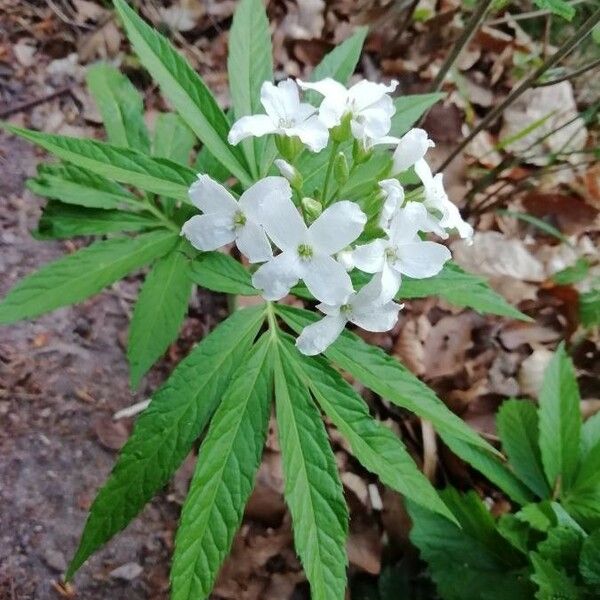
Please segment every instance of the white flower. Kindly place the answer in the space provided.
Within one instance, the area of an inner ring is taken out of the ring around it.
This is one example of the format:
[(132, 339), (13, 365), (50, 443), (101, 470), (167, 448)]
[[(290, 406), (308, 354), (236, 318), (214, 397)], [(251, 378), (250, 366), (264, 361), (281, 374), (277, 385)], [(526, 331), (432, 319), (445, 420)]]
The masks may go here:
[(439, 224), (443, 229), (456, 229), (461, 238), (471, 239), (474, 233), (471, 225), (463, 220), (457, 207), (448, 197), (443, 186), (443, 176), (440, 172), (433, 177), (430, 167), (423, 158), (415, 163), (415, 171), (423, 183), (425, 196), (424, 205), (429, 210), (437, 211), (440, 215)]
[(304, 328), (295, 344), (304, 355), (315, 355), (325, 351), (328, 346), (334, 342), (343, 330), (347, 322), (351, 322), (365, 330), (375, 332), (383, 332), (392, 329), (397, 321), (399, 311), (403, 306), (391, 301), (384, 304), (378, 303), (379, 290), (379, 284), (374, 278), (357, 293), (351, 295), (344, 304), (329, 305), (321, 303), (317, 306), (326, 316), (319, 321)]
[(272, 250), (268, 239), (260, 224), (260, 208), (263, 202), (270, 203), (277, 197), (291, 194), (289, 183), (283, 177), (267, 177), (256, 183), (243, 193), (238, 202), (226, 188), (206, 175), (199, 175), (197, 181), (190, 187), (189, 194), (192, 203), (205, 213), (193, 217), (184, 223), (181, 233), (188, 239), (195, 248), (204, 251), (210, 251), (235, 241), (238, 248), (252, 262), (263, 262), (272, 258)]
[(384, 203), (380, 214), (379, 225), (382, 229), (387, 230), (389, 226), (392, 217), (398, 208), (402, 206), (405, 197), (404, 190), (402, 186), (397, 179), (386, 179), (379, 182), (379, 186), (382, 191), (384, 199)]
[(290, 182), (296, 178), (298, 173), (294, 166), (282, 159), (277, 159), (273, 162), (277, 168), (282, 176), (286, 178)]
[(319, 118), (329, 128), (340, 125), (344, 116), (349, 113), (352, 117), (350, 122), (352, 134), (355, 138), (363, 141), (367, 147), (372, 145), (372, 140), (379, 140), (387, 135), (391, 127), (391, 118), (396, 110), (391, 98), (388, 94), (396, 89), (398, 82), (393, 80), (389, 86), (364, 80), (357, 83), (348, 89), (340, 83), (331, 78), (327, 78), (314, 83), (297, 81), (301, 88), (307, 90), (314, 90), (325, 96), (319, 108)]
[(428, 134), (424, 129), (414, 128), (404, 134), (398, 143), (393, 155), (393, 174), (404, 172), (424, 157), (428, 149), (435, 146), (434, 142), (428, 138)]
[(412, 202), (405, 207), (398, 209), (391, 221), (387, 238), (378, 239), (354, 249), (353, 258), (356, 268), (369, 273), (379, 273), (380, 291), (380, 300), (384, 303), (393, 299), (400, 287), (402, 274), (415, 278), (426, 278), (438, 274), (446, 261), (450, 259), (450, 251), (444, 246), (434, 242), (421, 240), (417, 232), (426, 230), (429, 223), (427, 211), (423, 204)]
[(313, 296), (317, 299), (328, 304), (342, 304), (353, 291), (352, 283), (348, 274), (342, 265), (331, 256), (342, 250), (357, 238), (363, 230), (367, 217), (356, 204), (348, 201), (338, 202), (327, 208), (308, 228), (292, 202), (291, 193), (286, 197), (280, 196), (273, 202), (265, 202), (261, 216), (263, 226), (271, 239), (282, 252), (258, 269), (253, 277), (253, 285), (262, 291), (266, 300), (279, 300), (302, 278)]
[(268, 81), (263, 83), (261, 89), (261, 102), (267, 114), (245, 116), (236, 121), (229, 132), (228, 139), (229, 143), (236, 145), (243, 139), (253, 136), (259, 137), (272, 133), (292, 137), (296, 136), (313, 151), (317, 152), (326, 147), (328, 141), (329, 133), (327, 129), (319, 119), (315, 108), (309, 104), (300, 102), (298, 86), (292, 79), (286, 79), (276, 86)]

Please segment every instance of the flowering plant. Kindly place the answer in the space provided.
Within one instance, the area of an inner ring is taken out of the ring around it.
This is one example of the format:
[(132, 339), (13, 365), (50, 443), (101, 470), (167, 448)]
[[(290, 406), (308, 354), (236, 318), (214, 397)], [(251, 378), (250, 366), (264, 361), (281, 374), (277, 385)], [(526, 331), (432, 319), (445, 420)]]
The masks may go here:
[[(233, 22), (228, 62), (234, 122), (219, 107), (203, 81), (161, 35), (152, 29), (122, 0), (114, 2), (135, 51), (177, 113), (160, 115), (151, 141), (144, 122), (141, 98), (126, 78), (108, 65), (92, 67), (87, 81), (105, 121), (109, 143), (51, 135), (9, 126), (11, 131), (57, 155), (65, 163), (42, 165), (29, 187), (49, 199), (37, 234), (48, 239), (92, 234), (106, 238), (49, 265), (18, 283), (0, 305), (0, 322), (13, 322), (82, 300), (129, 273), (151, 264), (134, 309), (127, 350), (133, 387), (176, 337), (194, 284), (231, 295), (262, 296), (265, 302), (235, 311), (189, 353), (143, 411), (110, 476), (94, 501), (77, 551), (66, 574), (69, 579), (92, 553), (128, 524), (155, 493), (163, 487), (199, 438), (203, 440), (176, 539), (171, 579), (173, 599), (207, 598), (233, 541), (259, 465), (273, 398), (285, 479), (285, 496), (293, 520), (295, 544), (316, 600), (344, 598), (348, 515), (333, 455), (320, 414), (321, 409), (347, 439), (357, 459), (395, 491), (450, 520), (456, 521), (395, 434), (370, 415), (366, 403), (338, 372), (340, 368), (389, 401), (430, 421), (447, 445), (519, 502), (523, 495), (520, 483), (494, 450), (397, 361), (344, 328), (349, 323), (369, 331), (388, 331), (397, 323), (402, 299), (437, 295), (456, 305), (523, 319), (480, 279), (465, 273), (451, 263), (447, 247), (425, 237), (428, 233), (443, 239), (453, 232), (468, 239), (472, 232), (444, 191), (441, 174), (433, 175), (425, 159), (432, 142), (423, 130), (409, 128), (440, 95), (391, 97), (398, 83), (386, 85), (362, 80), (347, 89), (346, 84), (358, 60), (366, 33), (363, 28), (325, 57), (308, 82), (287, 79), (274, 86), (268, 21), (261, 0), (241, 0)], [(317, 307), (318, 313), (285, 303), (289, 293)], [(198, 138), (202, 143), (192, 171), (187, 164)]]

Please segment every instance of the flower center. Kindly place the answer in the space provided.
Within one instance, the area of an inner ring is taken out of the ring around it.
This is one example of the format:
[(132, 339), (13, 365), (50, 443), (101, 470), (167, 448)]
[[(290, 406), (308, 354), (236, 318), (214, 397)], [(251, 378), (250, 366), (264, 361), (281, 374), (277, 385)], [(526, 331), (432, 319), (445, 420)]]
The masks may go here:
[(341, 306), (340, 307), (340, 312), (345, 315), (349, 315), (351, 313), (352, 309), (351, 305), (349, 304), (345, 304)]
[(287, 117), (280, 117), (278, 123), (278, 127), (283, 129), (295, 127), (295, 123), (294, 119)]
[(236, 229), (243, 227), (246, 223), (247, 219), (244, 213), (238, 210), (234, 215), (233, 220), (233, 224)]
[(387, 261), (392, 262), (396, 260), (397, 260), (398, 256), (396, 249), (392, 247), (388, 247), (385, 251), (385, 256), (387, 260)]
[(301, 259), (306, 261), (310, 260), (313, 256), (313, 249), (310, 245), (306, 244), (300, 244), (297, 249), (298, 254)]

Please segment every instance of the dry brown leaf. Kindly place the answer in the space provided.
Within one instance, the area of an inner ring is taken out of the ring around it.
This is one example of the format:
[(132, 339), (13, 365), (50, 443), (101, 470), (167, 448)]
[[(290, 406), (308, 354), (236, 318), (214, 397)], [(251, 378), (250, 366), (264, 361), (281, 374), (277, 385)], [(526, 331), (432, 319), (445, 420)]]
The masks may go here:
[(519, 384), (521, 388), (521, 392), (526, 395), (537, 398), (542, 385), (544, 372), (553, 357), (553, 352), (543, 347), (537, 347), (529, 357), (522, 362), (519, 372), (518, 377)]
[(325, 6), (324, 0), (300, 0), (296, 3), (287, 2), (288, 12), (280, 26), (285, 35), (292, 39), (305, 39), (320, 38), (322, 33), (325, 22), (323, 13)]

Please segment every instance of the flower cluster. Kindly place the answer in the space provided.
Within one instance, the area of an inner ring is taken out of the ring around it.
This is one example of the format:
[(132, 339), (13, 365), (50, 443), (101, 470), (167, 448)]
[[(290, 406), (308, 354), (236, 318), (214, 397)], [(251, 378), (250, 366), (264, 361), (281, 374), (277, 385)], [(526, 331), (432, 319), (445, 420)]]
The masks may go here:
[[(326, 316), (303, 330), (297, 341), (298, 350), (310, 356), (322, 352), (339, 336), (348, 321), (368, 331), (381, 332), (393, 328), (402, 306), (394, 301), (400, 288), (403, 275), (413, 278), (426, 278), (438, 274), (451, 255), (445, 245), (422, 238), (428, 232), (447, 239), (449, 230), (456, 230), (461, 237), (469, 238), (473, 233), (445, 192), (441, 174), (434, 175), (424, 157), (433, 144), (423, 129), (412, 129), (400, 138), (389, 136), (395, 107), (389, 94), (395, 90), (397, 82), (386, 85), (362, 80), (348, 89), (330, 78), (310, 83), (288, 79), (276, 85), (266, 81), (261, 88), (261, 101), (266, 114), (244, 116), (234, 123), (229, 134), (229, 142), (234, 145), (247, 138), (273, 134), (282, 157), (273, 161), (281, 176), (271, 175), (259, 180), (237, 198), (223, 186), (202, 173), (189, 190), (191, 202), (203, 212), (183, 224), (182, 232), (197, 249), (208, 252), (233, 242), (250, 263), (261, 263), (253, 274), (252, 283), (268, 301), (281, 300), (300, 280), (319, 303), (316, 307)], [(389, 177), (378, 182), (376, 198), (379, 202), (375, 233), (367, 234), (365, 228), (368, 218), (359, 203), (327, 194), (328, 179), (319, 199), (302, 197), (302, 175), (293, 164), (304, 148), (319, 153), (329, 145), (333, 147), (327, 168), (328, 176), (337, 160), (349, 175), (345, 153), (336, 153), (341, 143), (354, 139), (353, 166), (368, 159), (376, 145), (395, 146)], [(406, 193), (398, 178), (411, 168), (422, 183), (422, 191)], [(355, 291), (350, 274), (354, 269), (372, 275), (370, 282)], [(323, 97), (318, 108), (300, 100), (300, 90), (312, 90)]]

